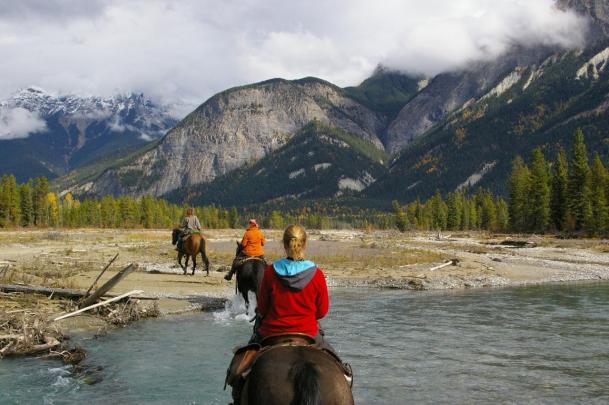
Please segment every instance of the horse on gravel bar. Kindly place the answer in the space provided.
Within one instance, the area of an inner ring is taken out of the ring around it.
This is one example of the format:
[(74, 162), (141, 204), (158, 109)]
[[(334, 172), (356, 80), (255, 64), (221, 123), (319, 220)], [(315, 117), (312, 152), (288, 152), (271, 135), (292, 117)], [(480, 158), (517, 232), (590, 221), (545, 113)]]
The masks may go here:
[[(201, 234), (193, 233), (187, 239), (182, 241), (182, 249), (178, 251), (177, 260), (185, 275), (187, 274), (187, 270), (190, 258), (192, 257), (193, 264), (191, 275), (194, 275), (196, 267), (196, 259), (198, 254), (200, 253), (205, 266), (206, 275), (209, 276), (209, 269), (210, 265), (207, 252), (207, 241)], [(176, 245), (181, 235), (181, 230), (178, 228), (174, 228), (172, 234), (172, 244)], [(182, 264), (182, 259), (185, 255), (186, 259), (185, 264)]]

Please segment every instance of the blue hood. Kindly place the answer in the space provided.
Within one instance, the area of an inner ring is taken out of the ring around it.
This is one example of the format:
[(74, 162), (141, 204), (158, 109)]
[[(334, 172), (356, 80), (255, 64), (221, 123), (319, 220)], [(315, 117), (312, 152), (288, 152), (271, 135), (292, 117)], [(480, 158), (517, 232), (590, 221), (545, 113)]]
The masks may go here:
[(317, 270), (317, 266), (314, 262), (306, 260), (296, 261), (285, 258), (276, 261), (273, 263), (273, 267), (282, 284), (295, 290), (302, 290), (311, 281)]
[(307, 260), (303, 260), (297, 261), (285, 258), (277, 260), (273, 263), (273, 267), (278, 275), (283, 276), (293, 276), (311, 268), (312, 267), (316, 268), (316, 264), (314, 262)]

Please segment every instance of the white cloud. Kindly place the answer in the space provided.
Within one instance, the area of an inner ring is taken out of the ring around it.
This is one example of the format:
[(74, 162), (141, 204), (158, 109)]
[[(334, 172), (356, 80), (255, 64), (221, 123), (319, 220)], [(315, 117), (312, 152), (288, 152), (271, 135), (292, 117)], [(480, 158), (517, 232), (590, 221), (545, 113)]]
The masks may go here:
[(494, 58), (514, 44), (533, 45), (541, 44), (571, 47), (583, 44), (585, 21), (573, 13), (559, 11), (550, 0), (389, 0), (373, 2), (366, 0), (312, 0), (307, 2), (280, 0), (185, 0), (178, 2), (167, 0), (94, 0), (85, 2), (74, 0), (25, 0), (18, 2), (0, 0), (0, 8), (9, 11), (0, 15), (0, 98), (22, 87), (35, 83), (52, 91), (108, 96), (118, 92), (143, 92), (157, 101), (193, 105), (225, 88), (275, 77), (294, 78), (317, 76), (342, 86), (358, 84), (380, 63), (396, 69), (429, 75), (463, 66), (467, 61)]
[(119, 116), (115, 116), (115, 118), (108, 123), (108, 127), (109, 127), (111, 131), (115, 132), (120, 133), (124, 132), (126, 128)]
[(45, 121), (39, 117), (37, 113), (21, 108), (2, 108), (0, 111), (0, 141), (14, 139), (25, 138), (34, 133), (46, 131), (47, 127)]

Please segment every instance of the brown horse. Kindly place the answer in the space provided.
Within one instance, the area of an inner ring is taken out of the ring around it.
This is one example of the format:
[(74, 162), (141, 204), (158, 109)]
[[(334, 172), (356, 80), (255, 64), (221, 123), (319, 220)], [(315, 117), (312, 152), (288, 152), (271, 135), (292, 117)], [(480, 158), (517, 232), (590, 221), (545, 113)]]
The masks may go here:
[(318, 349), (304, 346), (288, 346), (275, 347), (260, 356), (255, 362), (244, 384), (238, 403), (242, 405), (277, 405), (281, 404), (302, 405), (353, 405), (354, 403), (350, 386), (345, 377), (343, 371), (334, 358), (328, 354)]
[[(178, 251), (177, 259), (185, 275), (187, 274), (187, 269), (191, 256), (193, 261), (192, 272), (191, 274), (194, 275), (196, 266), (196, 259), (198, 254), (200, 253), (205, 266), (206, 275), (209, 276), (209, 261), (207, 253), (207, 240), (200, 234), (192, 234), (189, 238), (182, 243), (182, 250)], [(172, 233), (172, 244), (176, 245), (181, 235), (181, 231), (179, 228), (175, 228)], [(186, 259), (184, 266), (182, 263), (182, 259), (185, 255)]]

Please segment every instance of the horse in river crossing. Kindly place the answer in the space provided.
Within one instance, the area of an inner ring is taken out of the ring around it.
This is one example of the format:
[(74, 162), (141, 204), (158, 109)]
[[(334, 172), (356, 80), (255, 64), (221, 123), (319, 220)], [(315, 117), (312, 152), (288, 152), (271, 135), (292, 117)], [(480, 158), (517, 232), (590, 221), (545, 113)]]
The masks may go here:
[(233, 265), (237, 267), (236, 276), (236, 293), (238, 292), (243, 296), (246, 306), (246, 310), (249, 309), (249, 302), (248, 291), (252, 291), (257, 296), (259, 287), (262, 281), (266, 264), (263, 258), (255, 257), (242, 257), (241, 253), (243, 248), (241, 244), (237, 241), (236, 257), (236, 261)]
[(333, 357), (321, 350), (312, 347), (287, 345), (274, 347), (256, 359), (242, 387), (237, 404), (258, 405), (278, 405), (282, 404), (301, 405), (353, 405), (354, 403), (350, 385), (346, 378), (343, 370)]

